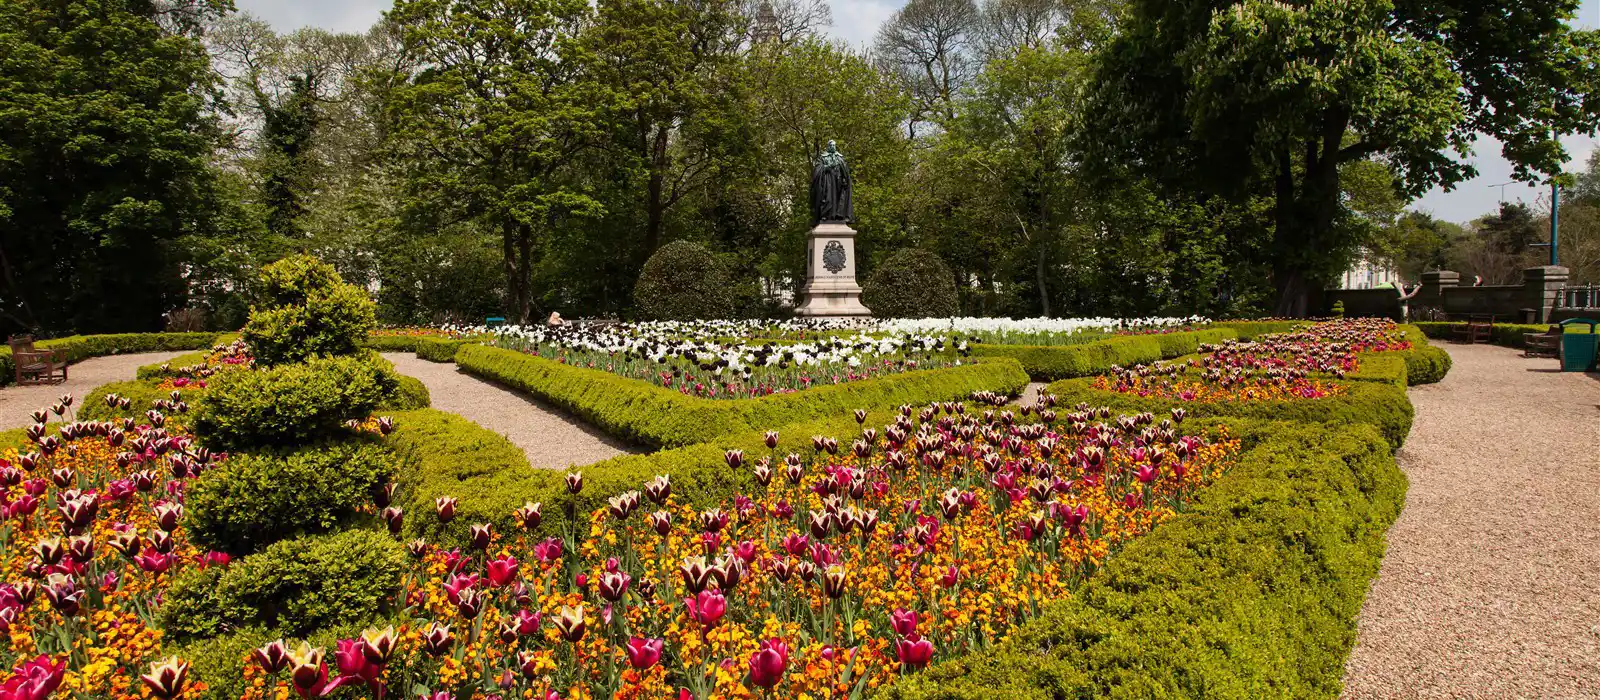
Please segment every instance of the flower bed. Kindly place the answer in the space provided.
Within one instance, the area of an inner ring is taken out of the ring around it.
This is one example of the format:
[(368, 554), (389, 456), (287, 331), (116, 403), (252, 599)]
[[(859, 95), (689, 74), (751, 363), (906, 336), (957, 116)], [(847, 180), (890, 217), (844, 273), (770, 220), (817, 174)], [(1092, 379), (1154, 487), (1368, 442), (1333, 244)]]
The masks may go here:
[(698, 398), (736, 400), (807, 390), (815, 386), (837, 385), (922, 369), (939, 369), (961, 366), (968, 355), (967, 344), (944, 338), (912, 335), (881, 337), (858, 335), (784, 344), (724, 343), (700, 339), (681, 339), (670, 333), (633, 326), (593, 328), (504, 328), (492, 342), (496, 346), (575, 367), (601, 370)]
[[(529, 534), (474, 525), (467, 551), (413, 542), (414, 567), (392, 604), (398, 629), (376, 630), (327, 650), (267, 645), (244, 670), (256, 697), (280, 696), (271, 686), (317, 698), (342, 685), (426, 687), (464, 697), (501, 688), (600, 696), (650, 697), (688, 686), (699, 697), (869, 689), (945, 655), (982, 648), (1076, 585), (1115, 550), (1182, 510), (1193, 494), (1231, 465), (1239, 445), (1224, 433), (1213, 439), (1180, 435), (1171, 422), (1088, 413), (1039, 410), (1045, 424), (1022, 424), (1009, 413), (969, 414), (963, 404), (944, 404), (915, 413), (907, 407), (884, 430), (864, 429), (851, 446), (817, 436), (807, 456), (727, 452), (724, 469), (749, 473), (762, 487), (706, 509), (673, 495), (670, 478), (658, 477), (579, 520), (570, 508), (560, 537), (532, 536), (542, 520), (542, 506), (530, 503), (512, 513)], [(191, 636), (207, 616), (246, 616), (238, 575), (203, 571), (230, 565), (230, 558), (192, 546), (181, 501), (195, 479), (227, 465), (227, 457), (201, 449), (176, 420), (153, 411), (146, 426), (132, 421), (64, 424), (57, 436), (40, 427), (29, 432), (36, 451), (7, 453), (0, 470), (13, 529), (3, 562), (7, 580), (43, 575), (45, 583), (0, 585), (0, 617), (9, 623), (13, 648), (39, 651), (45, 681), (89, 695), (132, 694), (140, 679), (162, 698), (206, 690), (188, 678), (188, 661), (159, 658), (160, 627), (177, 625)], [(380, 519), (398, 533), (405, 517), (453, 520), (457, 501), (441, 495), (429, 514), (385, 508)], [(252, 581), (274, 574), (259, 562), (283, 558), (276, 547), (242, 560)], [(215, 610), (192, 607), (200, 592), (230, 602)], [(568, 475), (567, 491), (582, 492), (582, 476)], [(186, 409), (176, 401), (162, 405), (177, 417)], [(39, 469), (52, 479), (25, 478)]]
[(576, 415), (609, 434), (632, 443), (653, 447), (678, 447), (844, 413), (860, 407), (875, 408), (960, 399), (976, 391), (1014, 393), (1021, 390), (1029, 379), (1016, 362), (1002, 359), (983, 360), (945, 369), (908, 371), (834, 385), (818, 386), (803, 391), (736, 400), (715, 400), (696, 397), (596, 369), (577, 367), (502, 348), (468, 345), (459, 349), (455, 360), (462, 369), (549, 402)]

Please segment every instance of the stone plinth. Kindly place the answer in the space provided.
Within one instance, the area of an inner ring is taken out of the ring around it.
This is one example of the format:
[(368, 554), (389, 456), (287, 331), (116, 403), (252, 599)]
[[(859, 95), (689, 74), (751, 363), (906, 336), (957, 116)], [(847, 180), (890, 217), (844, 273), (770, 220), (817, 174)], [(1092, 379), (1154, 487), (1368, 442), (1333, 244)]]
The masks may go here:
[(796, 314), (805, 317), (853, 318), (871, 316), (871, 311), (859, 301), (862, 290), (856, 280), (856, 257), (854, 247), (856, 232), (844, 223), (826, 222), (816, 226), (809, 234), (807, 248), (807, 280), (800, 290), (805, 299), (803, 305), (796, 309)]

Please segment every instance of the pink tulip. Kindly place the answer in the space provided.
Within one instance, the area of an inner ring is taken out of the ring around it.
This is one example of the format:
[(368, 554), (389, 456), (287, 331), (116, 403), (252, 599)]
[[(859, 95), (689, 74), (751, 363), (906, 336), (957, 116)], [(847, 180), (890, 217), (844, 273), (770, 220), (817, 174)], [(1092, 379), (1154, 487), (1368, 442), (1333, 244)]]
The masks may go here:
[(774, 638), (762, 642), (760, 649), (749, 657), (749, 670), (751, 682), (758, 687), (770, 689), (780, 681), (787, 667), (789, 652), (787, 645), (783, 640)]
[(649, 669), (658, 663), (663, 653), (664, 639), (645, 639), (638, 637), (632, 637), (627, 643), (625, 649), (630, 665), (634, 668), (641, 671)]
[(697, 596), (685, 598), (685, 605), (691, 618), (708, 628), (714, 626), (724, 615), (726, 611), (726, 599), (719, 591), (708, 589), (699, 592)]
[(519, 565), (515, 557), (506, 557), (489, 561), (486, 567), (487, 577), (492, 586), (498, 588), (503, 587), (513, 582), (517, 577)]
[(891, 615), (891, 628), (898, 634), (902, 636), (908, 636), (915, 633), (919, 620), (918, 612), (901, 609), (895, 609)]

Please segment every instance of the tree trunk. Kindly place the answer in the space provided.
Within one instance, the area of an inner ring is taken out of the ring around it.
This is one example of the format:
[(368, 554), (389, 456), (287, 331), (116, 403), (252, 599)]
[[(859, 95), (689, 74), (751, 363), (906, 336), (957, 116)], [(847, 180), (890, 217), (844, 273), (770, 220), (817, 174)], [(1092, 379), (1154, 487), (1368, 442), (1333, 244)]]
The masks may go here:
[(526, 226), (510, 221), (503, 221), (501, 225), (503, 249), (503, 267), (507, 280), (506, 303), (506, 315), (517, 324), (527, 324), (531, 310), (531, 257), (532, 235)]
[(650, 167), (646, 207), (647, 211), (647, 222), (645, 248), (646, 258), (654, 253), (660, 244), (666, 206), (664, 187), (665, 174), (668, 166), (668, 144), (670, 132), (666, 124), (657, 124), (650, 153)]
[(1043, 317), (1048, 318), (1053, 317), (1049, 291), (1047, 285), (1046, 264), (1046, 251), (1040, 246), (1036, 259), (1036, 276)]

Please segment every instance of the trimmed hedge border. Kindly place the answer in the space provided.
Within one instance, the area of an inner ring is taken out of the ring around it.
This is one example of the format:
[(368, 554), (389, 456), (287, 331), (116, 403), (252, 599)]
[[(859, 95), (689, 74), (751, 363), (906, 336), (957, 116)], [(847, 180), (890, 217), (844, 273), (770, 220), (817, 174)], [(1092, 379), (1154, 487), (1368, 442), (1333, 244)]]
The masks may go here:
[(1385, 440), (1372, 426), (1228, 421), (1242, 438), (1258, 438), (1234, 468), (1201, 493), (1189, 509), (1131, 544), (1111, 558), (1069, 598), (1049, 604), (1041, 616), (1017, 628), (995, 648), (944, 662), (882, 690), (879, 696), (899, 700), (1006, 698), (1337, 698), (1341, 692), (1344, 665), (1355, 640), (1357, 615), (1386, 548), (1386, 532), (1403, 506), (1407, 483)]
[(418, 339), (415, 350), (416, 357), (438, 363), (453, 362), (460, 347), (469, 344), (477, 344), (478, 341), (461, 339), (445, 339), (424, 337)]
[(1174, 358), (1195, 353), (1201, 344), (1219, 343), (1239, 336), (1233, 328), (1209, 328), (1201, 330), (1161, 334), (1120, 336), (1078, 345), (1040, 346), (977, 344), (972, 346), (973, 354), (980, 357), (1010, 358), (1019, 361), (1032, 380), (1051, 381), (1104, 374), (1113, 366), (1125, 366)]
[(1072, 406), (1081, 402), (1126, 413), (1147, 411), (1160, 415), (1181, 407), (1193, 418), (1248, 418), (1264, 420), (1290, 420), (1314, 423), (1355, 424), (1364, 423), (1376, 426), (1395, 450), (1403, 445), (1413, 420), (1413, 409), (1403, 387), (1391, 381), (1351, 381), (1333, 382), (1346, 388), (1345, 394), (1320, 399), (1246, 402), (1210, 402), (1174, 400), (1136, 396), (1092, 387), (1093, 378), (1079, 378), (1053, 383), (1046, 390), (1056, 395), (1063, 406)]
[[(53, 349), (64, 350), (69, 363), (76, 363), (90, 358), (110, 355), (179, 350), (197, 350), (211, 347), (224, 337), (233, 334), (205, 333), (132, 333), (120, 334), (74, 336), (38, 341), (35, 345), (42, 349)], [(7, 386), (15, 381), (15, 366), (9, 346), (0, 348), (0, 386)]]
[(876, 408), (964, 399), (977, 391), (1016, 393), (1028, 383), (1028, 376), (1017, 361), (993, 358), (954, 368), (915, 371), (751, 399), (715, 400), (686, 396), (678, 392), (596, 369), (579, 368), (511, 350), (470, 344), (462, 346), (456, 356), (457, 365), (472, 374), (550, 402), (618, 438), (652, 448), (683, 447), (726, 436), (745, 434), (829, 416), (838, 416), (859, 408)]
[[(1551, 324), (1511, 324), (1495, 323), (1491, 337), (1492, 344), (1519, 349), (1526, 347), (1524, 334), (1546, 332)], [(1462, 322), (1417, 322), (1411, 325), (1418, 329), (1429, 338), (1451, 340), (1451, 327), (1460, 326)], [(1580, 326), (1574, 329), (1569, 327), (1570, 332), (1588, 333), (1587, 327)]]

